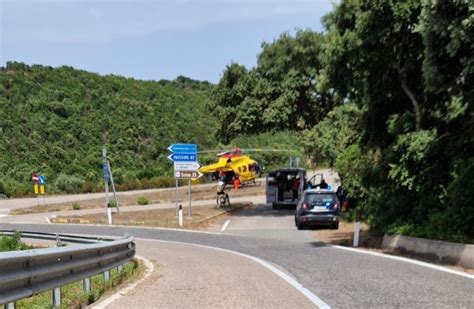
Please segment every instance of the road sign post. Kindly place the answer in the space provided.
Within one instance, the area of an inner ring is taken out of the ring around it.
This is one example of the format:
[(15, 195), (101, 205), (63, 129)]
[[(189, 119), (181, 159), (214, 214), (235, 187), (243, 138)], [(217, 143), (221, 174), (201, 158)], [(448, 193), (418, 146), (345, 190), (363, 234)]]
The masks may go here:
[(193, 211), (191, 210), (192, 204), (192, 200), (191, 179), (199, 178), (203, 175), (198, 172), (200, 166), (197, 162), (197, 144), (174, 144), (170, 146), (169, 145), (168, 150), (172, 152), (168, 157), (174, 164), (174, 174), (176, 181), (175, 202), (176, 212), (179, 217), (178, 200), (178, 179), (189, 179), (189, 202), (188, 215), (191, 216)]
[(43, 175), (39, 175), (38, 178), (38, 182), (37, 180), (39, 187), (39, 193), (43, 198), (43, 204), (46, 205), (44, 196), (45, 194), (45, 186), (46, 182), (45, 181), (45, 177)]
[(104, 202), (106, 211), (106, 215), (108, 219), (108, 224), (112, 226), (112, 217), (109, 208), (109, 189), (108, 185), (109, 181), (109, 177), (107, 159), (107, 152), (105, 148), (104, 147), (102, 152), (103, 158), (103, 174), (104, 182), (105, 194), (105, 198)]
[(191, 201), (192, 197), (191, 196), (191, 179), (189, 179), (189, 193), (188, 198), (189, 200), (188, 215), (190, 218), (192, 215), (192, 208), (191, 210), (192, 205)]

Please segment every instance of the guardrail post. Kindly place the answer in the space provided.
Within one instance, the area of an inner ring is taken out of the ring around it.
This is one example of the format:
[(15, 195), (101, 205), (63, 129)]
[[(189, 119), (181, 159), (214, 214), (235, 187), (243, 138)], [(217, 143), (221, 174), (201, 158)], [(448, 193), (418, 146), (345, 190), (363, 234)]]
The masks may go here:
[(60, 307), (61, 299), (61, 294), (60, 287), (59, 287), (52, 289), (52, 305), (54, 308), (58, 308)]
[(90, 278), (84, 278), (83, 281), (83, 292), (87, 294), (88, 293), (89, 293), (91, 289), (90, 284)]
[(57, 247), (58, 247), (62, 246), (62, 242), (59, 236), (59, 234), (56, 234), (56, 243)]
[(117, 265), (117, 270), (120, 274), (123, 270), (123, 265), (119, 265), (118, 267)]
[(15, 302), (11, 302), (9, 303), (8, 303), (4, 305), (4, 309), (16, 309), (16, 304)]
[(108, 270), (106, 270), (107, 271), (104, 271), (103, 275), (105, 283), (106, 282), (108, 282), (110, 278), (110, 274)]

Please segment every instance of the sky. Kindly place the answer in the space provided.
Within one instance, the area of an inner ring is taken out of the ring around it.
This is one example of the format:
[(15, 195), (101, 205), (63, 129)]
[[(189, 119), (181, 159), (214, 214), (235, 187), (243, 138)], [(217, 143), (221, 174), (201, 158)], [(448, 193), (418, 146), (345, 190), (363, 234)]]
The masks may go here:
[(321, 18), (333, 9), (333, 0), (140, 0), (0, 0), (0, 66), (4, 66), (7, 61), (17, 61), (29, 64), (41, 64), (55, 67), (65, 65), (101, 74), (112, 74), (148, 80), (173, 79), (180, 75), (200, 80), (206, 80), (217, 83), (226, 65), (236, 62), (250, 68), (254, 66), (263, 41), (271, 42), (284, 32), (295, 33), (296, 29), (322, 30)]

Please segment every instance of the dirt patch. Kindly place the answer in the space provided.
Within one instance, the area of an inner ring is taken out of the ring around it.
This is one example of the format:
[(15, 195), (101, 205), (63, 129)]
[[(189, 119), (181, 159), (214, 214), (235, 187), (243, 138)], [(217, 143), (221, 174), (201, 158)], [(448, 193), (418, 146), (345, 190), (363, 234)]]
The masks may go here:
[[(169, 190), (155, 191), (151, 190), (145, 193), (121, 195), (120, 192), (118, 198), (120, 207), (134, 206), (138, 205), (138, 198), (143, 197), (147, 199), (149, 204), (156, 204), (170, 202), (174, 202), (175, 198), (175, 189), (167, 189)], [(72, 201), (65, 203), (61, 203), (46, 205), (41, 205), (13, 210), (11, 214), (16, 215), (35, 213), (41, 213), (48, 212), (73, 210)], [(231, 198), (234, 197), (240, 197), (258, 195), (264, 194), (265, 186), (260, 184), (261, 185), (244, 186), (238, 190), (230, 189), (228, 192)], [(194, 201), (201, 200), (215, 200), (216, 195), (214, 186), (208, 187), (196, 186), (192, 188), (192, 198)], [(85, 209), (104, 208), (104, 198), (94, 199), (73, 202), (81, 209)], [(178, 190), (179, 200), (187, 200), (188, 196), (188, 187), (180, 187)], [(111, 193), (110, 197), (112, 200), (113, 196)]]
[[(173, 207), (168, 209), (163, 209), (142, 211), (122, 212), (119, 214), (113, 214), (113, 223), (116, 225), (143, 226), (154, 227), (179, 228), (176, 211)], [(214, 205), (199, 206), (192, 209), (192, 217), (189, 217), (187, 207), (183, 208), (184, 229), (204, 230), (209, 228), (214, 222), (220, 216), (245, 207), (251, 207), (251, 204), (245, 203), (236, 203), (224, 208), (218, 208)], [(60, 216), (50, 219), (54, 223), (94, 224), (107, 224), (107, 219), (105, 215), (101, 214), (89, 214), (91, 215), (71, 216)]]
[[(340, 221), (338, 230), (333, 230), (325, 229), (315, 230), (313, 233), (315, 237), (324, 242), (330, 244), (346, 246), (352, 246), (355, 224), (354, 222)], [(380, 249), (382, 244), (383, 237), (377, 237), (370, 234), (368, 225), (364, 223), (361, 223), (361, 227), (359, 239), (359, 246), (362, 247), (376, 249)]]

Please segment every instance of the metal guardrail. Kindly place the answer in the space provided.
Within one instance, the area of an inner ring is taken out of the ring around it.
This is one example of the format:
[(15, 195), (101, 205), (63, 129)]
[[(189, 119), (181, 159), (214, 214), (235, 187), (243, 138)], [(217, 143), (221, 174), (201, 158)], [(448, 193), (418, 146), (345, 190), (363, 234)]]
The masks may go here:
[[(0, 252), (0, 303), (9, 308), (14, 308), (15, 301), (52, 289), (53, 306), (60, 306), (60, 291), (59, 287), (76, 281), (83, 280), (83, 287), (85, 292), (90, 292), (90, 277), (100, 273), (104, 273), (104, 277), (107, 281), (109, 277), (109, 270), (116, 267), (121, 271), (122, 265), (130, 260), (135, 254), (135, 244), (131, 235), (125, 235), (124, 238), (115, 240), (92, 237), (61, 234), (29, 232), (20, 232), (22, 238), (46, 239), (56, 241), (59, 246), (63, 242), (82, 243), (77, 245), (50, 248), (8, 252)], [(15, 231), (0, 231), (4, 235), (12, 235)]]

